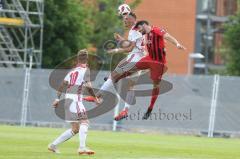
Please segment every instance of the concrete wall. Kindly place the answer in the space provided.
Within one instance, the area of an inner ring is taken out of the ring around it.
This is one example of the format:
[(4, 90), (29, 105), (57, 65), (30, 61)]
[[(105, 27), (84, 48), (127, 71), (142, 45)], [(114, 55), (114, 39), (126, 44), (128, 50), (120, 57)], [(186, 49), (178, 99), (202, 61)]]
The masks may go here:
[[(145, 121), (142, 120), (143, 113), (145, 113), (151, 99), (150, 92), (148, 96), (142, 96), (138, 91), (145, 90), (152, 90), (152, 84), (141, 84), (141, 77), (139, 80), (136, 87), (136, 103), (131, 107), (130, 111), (129, 118), (118, 123), (118, 128), (128, 130), (138, 130), (145, 131), (152, 130), (169, 131), (174, 133), (183, 132), (196, 133), (207, 132), (208, 128), (212, 94), (213, 82), (213, 76), (164, 76), (164, 80), (173, 84), (173, 88), (166, 93), (160, 95), (155, 105), (153, 113), (152, 119)], [(45, 123), (48, 124), (64, 124), (65, 122), (57, 116), (51, 105), (56, 96), (56, 91), (49, 85), (49, 77), (53, 70), (32, 70), (31, 74), (29, 100), (27, 115), (27, 122), (30, 124), (35, 124), (40, 125)], [(221, 77), (220, 81), (216, 115), (215, 132), (221, 132), (240, 133), (240, 117), (239, 119), (240, 109), (239, 105), (240, 101), (239, 95), (240, 85), (240, 78), (236, 77)], [(20, 69), (0, 69), (0, 123), (5, 123), (6, 122), (19, 124), (21, 117), (21, 112), (24, 77), (24, 71)], [(91, 119), (91, 128), (111, 129), (113, 121), (114, 108), (108, 112), (97, 117)], [(103, 78), (110, 73), (102, 71), (93, 82), (94, 88), (100, 88), (104, 81)], [(89, 110), (95, 107), (95, 104), (84, 102), (86, 109)], [(124, 105), (124, 101), (120, 99), (120, 109), (122, 109)], [(161, 92), (163, 93), (165, 85), (161, 82)], [(102, 105), (105, 107), (109, 105), (109, 103), (106, 99), (107, 104)], [(123, 87), (127, 85), (122, 82)]]

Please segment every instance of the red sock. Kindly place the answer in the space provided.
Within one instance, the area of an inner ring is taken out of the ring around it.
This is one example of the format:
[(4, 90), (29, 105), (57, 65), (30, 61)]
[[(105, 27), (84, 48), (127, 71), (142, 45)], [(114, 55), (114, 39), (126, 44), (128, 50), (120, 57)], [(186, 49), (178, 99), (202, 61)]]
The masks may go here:
[(152, 91), (152, 96), (150, 106), (147, 108), (152, 110), (157, 99), (159, 94), (160, 90), (159, 88), (154, 88)]

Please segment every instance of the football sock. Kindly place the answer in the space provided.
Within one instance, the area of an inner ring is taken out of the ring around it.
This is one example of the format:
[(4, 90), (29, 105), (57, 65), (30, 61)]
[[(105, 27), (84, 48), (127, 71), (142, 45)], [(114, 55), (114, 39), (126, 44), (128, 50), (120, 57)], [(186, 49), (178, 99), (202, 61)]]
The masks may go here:
[(153, 88), (152, 93), (151, 102), (149, 107), (147, 108), (150, 109), (152, 110), (157, 99), (159, 94), (160, 90), (159, 88)]
[(75, 135), (73, 131), (70, 129), (67, 130), (58, 137), (52, 144), (55, 145), (59, 145), (59, 144), (64, 142), (68, 140), (74, 136)]
[(113, 82), (111, 78), (108, 78), (106, 82), (105, 81), (100, 90), (101, 91), (105, 91), (109, 89), (109, 87), (113, 86)]
[(80, 144), (80, 149), (82, 149), (86, 147), (86, 141), (88, 129), (88, 124), (83, 123), (85, 124), (80, 124), (79, 136)]
[(134, 90), (129, 90), (127, 93), (126, 99), (125, 103), (124, 110), (128, 110), (129, 109), (131, 105), (133, 105), (134, 96), (135, 96)]

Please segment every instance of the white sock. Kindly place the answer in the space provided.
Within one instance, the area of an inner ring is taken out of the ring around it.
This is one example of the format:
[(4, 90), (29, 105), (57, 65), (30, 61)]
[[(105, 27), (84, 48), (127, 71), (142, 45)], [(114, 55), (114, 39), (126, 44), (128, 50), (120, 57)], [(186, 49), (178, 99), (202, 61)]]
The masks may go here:
[(75, 134), (71, 131), (73, 130), (69, 129), (67, 130), (63, 133), (51, 144), (56, 145), (57, 145), (66, 141), (73, 137)]
[(129, 90), (127, 93), (125, 104), (124, 109), (129, 109), (131, 105), (133, 105), (134, 96), (135, 96), (134, 90)]
[(86, 124), (80, 124), (79, 136), (80, 144), (80, 149), (84, 149), (86, 146), (86, 141), (88, 129), (88, 125)]
[(106, 82), (105, 81), (100, 90), (103, 91), (105, 91), (109, 89), (109, 87), (113, 86), (113, 82), (111, 78), (108, 78)]

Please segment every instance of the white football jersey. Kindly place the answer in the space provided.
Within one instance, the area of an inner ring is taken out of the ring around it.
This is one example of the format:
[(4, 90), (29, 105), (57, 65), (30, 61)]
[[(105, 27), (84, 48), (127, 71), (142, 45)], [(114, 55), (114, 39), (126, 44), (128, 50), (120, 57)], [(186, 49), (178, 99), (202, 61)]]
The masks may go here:
[(136, 44), (136, 45), (130, 54), (135, 53), (142, 54), (144, 51), (142, 46), (143, 44), (143, 35), (138, 31), (132, 27), (129, 32), (128, 36), (128, 40), (132, 42), (135, 42)]
[(77, 67), (73, 69), (68, 73), (64, 79), (64, 81), (67, 81), (68, 83), (68, 87), (66, 91), (66, 98), (69, 98), (73, 100), (73, 101), (80, 102), (82, 101), (82, 90), (83, 84), (87, 81), (89, 81), (89, 69), (86, 67), (81, 66), (77, 66)]

